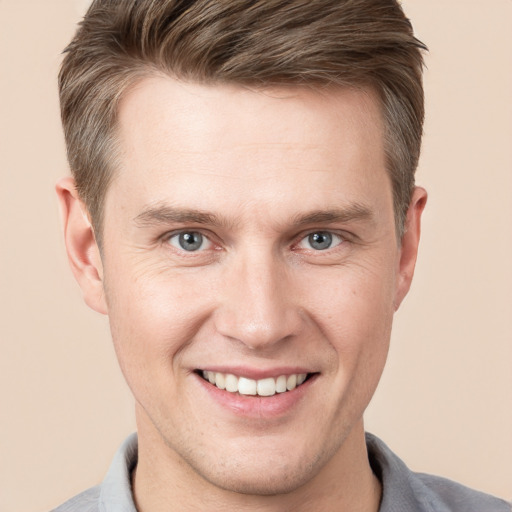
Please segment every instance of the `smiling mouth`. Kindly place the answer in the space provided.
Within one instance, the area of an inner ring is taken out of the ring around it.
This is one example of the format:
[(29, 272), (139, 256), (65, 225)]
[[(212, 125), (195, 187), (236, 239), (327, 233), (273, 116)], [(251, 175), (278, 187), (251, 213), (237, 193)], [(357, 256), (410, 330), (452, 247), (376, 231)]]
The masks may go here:
[(305, 374), (307, 373), (298, 374), (282, 375), (275, 378), (271, 377), (257, 380), (236, 376), (236, 375), (204, 370), (197, 370), (196, 373), (205, 380), (219, 389), (232, 393), (237, 393), (241, 395), (250, 396), (270, 397), (276, 394), (285, 393), (291, 391), (300, 386), (315, 374)]

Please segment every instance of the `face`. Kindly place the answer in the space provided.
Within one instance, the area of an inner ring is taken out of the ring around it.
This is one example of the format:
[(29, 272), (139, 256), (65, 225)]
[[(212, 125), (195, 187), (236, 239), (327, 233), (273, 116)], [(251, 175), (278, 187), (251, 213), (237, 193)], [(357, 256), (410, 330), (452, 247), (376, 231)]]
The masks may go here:
[(120, 107), (119, 130), (121, 166), (106, 196), (101, 277), (105, 296), (88, 302), (108, 313), (115, 347), (124, 374), (137, 402), (139, 431), (149, 433), (168, 459), (192, 469), (196, 475), (224, 489), (263, 494), (290, 491), (316, 476), (341, 455), (355, 429), (362, 430), (361, 416), (377, 385), (387, 353), (393, 314), (406, 292), (410, 279), (403, 273), (403, 248), (396, 240), (390, 182), (385, 170), (382, 123), (376, 98), (370, 91), (281, 89), (256, 91), (237, 87), (188, 85), (168, 78), (153, 78), (144, 80), (125, 97)]

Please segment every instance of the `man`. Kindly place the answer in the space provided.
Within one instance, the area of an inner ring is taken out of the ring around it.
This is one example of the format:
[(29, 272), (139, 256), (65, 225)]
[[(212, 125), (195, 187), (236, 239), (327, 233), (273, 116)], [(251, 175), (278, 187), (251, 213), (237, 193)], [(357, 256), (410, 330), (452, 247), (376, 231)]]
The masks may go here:
[(57, 185), (70, 264), (88, 305), (109, 318), (118, 361), (135, 398), (138, 436), (129, 438), (119, 450), (103, 483), (66, 502), (57, 511), (263, 510), (376, 511), (510, 511), (509, 504), (442, 479), (413, 473), (378, 439), (364, 433), (363, 413), (374, 392), (386, 360), (393, 316), (411, 286), (427, 192), (414, 185), (423, 123), (422, 48), (398, 4), (392, 0), (233, 0), (227, 1), (95, 0), (67, 51), (60, 77), (62, 117), (73, 178), (65, 178)]

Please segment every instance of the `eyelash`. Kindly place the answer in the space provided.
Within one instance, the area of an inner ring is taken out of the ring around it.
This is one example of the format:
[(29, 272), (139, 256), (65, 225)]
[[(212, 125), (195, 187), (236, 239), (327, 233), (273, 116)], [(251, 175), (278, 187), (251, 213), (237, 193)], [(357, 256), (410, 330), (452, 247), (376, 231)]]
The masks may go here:
[[(315, 252), (319, 252), (328, 251), (334, 249), (340, 245), (345, 242), (345, 238), (339, 234), (331, 231), (323, 230), (316, 230), (309, 233), (301, 237), (299, 241), (296, 245), (300, 246), (304, 243), (309, 242), (309, 246), (313, 243), (311, 238), (317, 235), (320, 237), (326, 237), (331, 240), (329, 240), (329, 246), (322, 249), (316, 249), (304, 248), (307, 250), (312, 250)], [(318, 243), (323, 244), (320, 240)]]
[[(164, 242), (172, 246), (175, 250), (186, 254), (190, 257), (199, 255), (207, 251), (216, 245), (212, 239), (212, 235), (206, 234), (200, 230), (188, 229), (168, 233), (162, 237)], [(296, 241), (292, 244), (292, 248), (297, 248), (302, 251), (310, 251), (317, 254), (328, 253), (349, 241), (347, 235), (328, 230), (324, 230), (316, 229), (301, 234), (295, 238)], [(203, 238), (201, 246), (206, 241), (209, 247), (198, 250), (194, 250), (188, 251), (182, 247), (179, 247), (179, 237), (187, 234), (198, 234)], [(304, 247), (300, 244), (311, 242), (310, 237), (316, 235), (328, 235), (332, 241), (330, 245), (324, 249), (314, 249), (310, 247)], [(175, 237), (177, 240), (176, 245), (171, 242)]]
[[(214, 243), (211, 239), (211, 237), (198, 230), (188, 229), (190, 230), (182, 230), (166, 234), (163, 238), (164, 242), (165, 242), (172, 246), (178, 251), (186, 253), (190, 255), (198, 254), (203, 252), (211, 247)], [(182, 247), (173, 244), (172, 240), (177, 237), (177, 244), (179, 244), (179, 236), (190, 235), (195, 234), (199, 234), (202, 238), (202, 246), (205, 242), (210, 246), (205, 249), (196, 251), (188, 251)]]

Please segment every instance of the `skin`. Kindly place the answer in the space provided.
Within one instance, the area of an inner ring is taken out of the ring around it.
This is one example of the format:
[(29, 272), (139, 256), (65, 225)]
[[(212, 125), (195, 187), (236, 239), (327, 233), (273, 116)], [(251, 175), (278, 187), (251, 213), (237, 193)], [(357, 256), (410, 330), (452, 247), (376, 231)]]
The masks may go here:
[[(138, 509), (147, 512), (167, 510), (170, 504), (181, 510), (378, 510), (381, 489), (368, 464), (362, 417), (379, 381), (387, 357), (393, 315), (409, 289), (415, 264), (426, 192), (419, 187), (414, 191), (402, 240), (396, 238), (390, 181), (385, 169), (382, 121), (376, 96), (370, 91), (334, 89), (321, 92), (295, 88), (256, 91), (234, 86), (208, 86), (179, 82), (167, 77), (150, 77), (131, 90), (123, 100), (119, 112), (120, 166), (105, 198), (104, 246), (100, 255), (84, 206), (79, 200), (71, 178), (64, 178), (57, 186), (64, 220), (66, 243), (71, 265), (89, 306), (108, 316), (119, 363), (135, 398), (139, 441), (139, 460), (133, 484)], [(313, 375), (290, 406), (273, 415), (265, 404), (241, 411), (220, 402), (196, 370), (234, 370), (240, 375), (249, 372), (277, 373), (299, 368)], [(179, 244), (179, 232), (202, 233), (204, 242), (198, 251), (185, 251)], [(333, 244), (323, 251), (311, 245), (311, 233), (332, 233)]]

